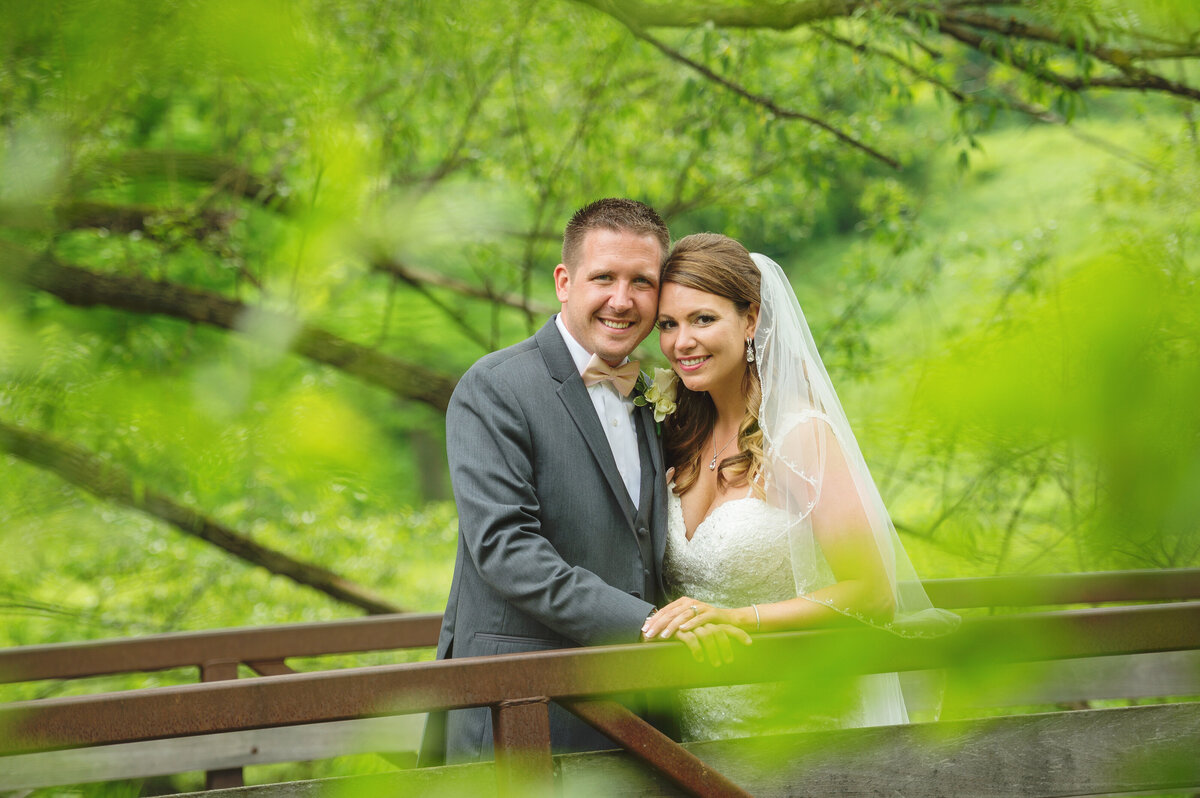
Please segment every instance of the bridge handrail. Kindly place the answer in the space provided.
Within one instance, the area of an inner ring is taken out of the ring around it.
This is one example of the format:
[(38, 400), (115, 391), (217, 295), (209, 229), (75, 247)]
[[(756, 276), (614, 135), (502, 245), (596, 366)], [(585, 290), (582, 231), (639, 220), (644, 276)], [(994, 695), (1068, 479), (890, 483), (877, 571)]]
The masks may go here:
[(1184, 600), (1200, 599), (1200, 568), (1184, 569), (1155, 569), (1039, 575), (1012, 575), (926, 580), (922, 583), (934, 606), (955, 610), (985, 607), (1020, 607)]
[[(77, 678), (222, 663), (280, 662), (289, 658), (429, 647), (436, 645), (441, 614), (384, 615), (325, 622), (164, 634), (140, 637), (16, 647), (0, 651), (0, 683)], [(928, 580), (923, 583), (934, 605), (951, 609), (1045, 606), (1200, 599), (1200, 569), (1172, 569), (1027, 576), (1013, 576)]]
[(865, 627), (763, 635), (731, 665), (716, 668), (695, 664), (681, 645), (644, 644), (573, 649), (347, 669), (29, 701), (0, 705), (0, 727), (7, 731), (0, 753), (10, 754), (67, 747), (124, 742), (474, 706), (499, 706), (524, 699), (578, 701), (631, 691), (710, 686), (808, 678), (818, 683), (834, 674), (907, 671), (985, 663), (995, 664), (1200, 648), (1200, 601), (968, 618), (956, 633), (933, 639), (907, 639)]

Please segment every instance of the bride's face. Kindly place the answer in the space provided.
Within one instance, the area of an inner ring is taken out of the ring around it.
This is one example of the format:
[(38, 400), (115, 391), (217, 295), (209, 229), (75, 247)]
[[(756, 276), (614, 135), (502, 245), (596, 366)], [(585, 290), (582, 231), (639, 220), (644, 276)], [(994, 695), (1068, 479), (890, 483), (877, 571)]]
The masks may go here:
[(754, 309), (742, 315), (730, 299), (669, 282), (663, 284), (660, 296), (658, 322), (661, 349), (686, 387), (694, 391), (718, 392), (740, 386), (747, 364), (745, 360), (745, 340), (753, 336), (756, 319)]

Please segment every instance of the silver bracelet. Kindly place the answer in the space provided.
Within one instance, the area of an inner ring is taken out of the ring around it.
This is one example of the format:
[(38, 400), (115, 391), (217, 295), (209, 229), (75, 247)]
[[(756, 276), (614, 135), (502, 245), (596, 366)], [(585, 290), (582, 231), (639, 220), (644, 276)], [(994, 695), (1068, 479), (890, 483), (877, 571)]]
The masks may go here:
[(761, 618), (756, 603), (751, 605), (754, 610), (756, 618), (756, 631), (761, 630)]

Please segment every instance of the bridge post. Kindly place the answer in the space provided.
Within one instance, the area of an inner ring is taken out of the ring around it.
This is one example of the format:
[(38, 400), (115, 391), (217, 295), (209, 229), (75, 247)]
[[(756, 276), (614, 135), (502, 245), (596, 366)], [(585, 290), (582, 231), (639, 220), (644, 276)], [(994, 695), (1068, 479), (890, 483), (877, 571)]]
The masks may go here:
[(492, 707), (493, 733), (498, 790), (501, 798), (518, 798), (524, 796), (552, 796), (554, 792), (554, 770), (550, 744), (548, 698), (543, 696), (504, 701)]
[[(205, 775), (205, 790), (223, 789), (244, 786), (244, 776), (242, 767), (208, 770)], [(201, 681), (206, 682), (234, 679), (238, 678), (238, 661), (218, 660), (201, 663), (200, 669)]]

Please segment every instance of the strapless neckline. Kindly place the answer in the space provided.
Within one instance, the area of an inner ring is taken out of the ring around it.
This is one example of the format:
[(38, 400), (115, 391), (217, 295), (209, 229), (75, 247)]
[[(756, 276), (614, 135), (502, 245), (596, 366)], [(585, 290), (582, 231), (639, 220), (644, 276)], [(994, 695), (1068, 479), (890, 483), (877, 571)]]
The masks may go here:
[(748, 496), (727, 500), (710, 509), (708, 513), (697, 525), (689, 537), (687, 533), (686, 523), (683, 517), (682, 499), (672, 492), (671, 496), (675, 499), (671, 503), (673, 512), (677, 513), (680, 521), (679, 528), (683, 530), (683, 539), (686, 544), (690, 544), (700, 533), (703, 528), (707, 525), (725, 508), (731, 505), (749, 501), (756, 501), (756, 497)]

